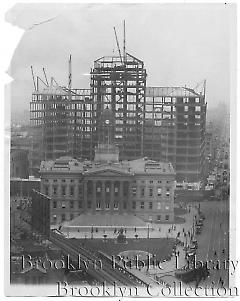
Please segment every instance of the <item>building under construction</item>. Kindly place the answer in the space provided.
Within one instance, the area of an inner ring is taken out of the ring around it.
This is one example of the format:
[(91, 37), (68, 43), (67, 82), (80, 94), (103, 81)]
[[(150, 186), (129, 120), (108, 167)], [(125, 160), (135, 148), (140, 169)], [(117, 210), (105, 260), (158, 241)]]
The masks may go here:
[(66, 155), (85, 160), (94, 160), (94, 150), (104, 134), (104, 123), (107, 119), (103, 114), (106, 108), (111, 109), (111, 137), (119, 149), (119, 160), (131, 160), (136, 158), (145, 157), (155, 160), (172, 163), (177, 173), (177, 181), (197, 182), (202, 179), (205, 157), (204, 153), (205, 143), (206, 106), (205, 97), (205, 81), (200, 92), (184, 87), (146, 87), (147, 74), (143, 61), (127, 53), (124, 46), (122, 56), (116, 35), (119, 55), (103, 57), (96, 60), (90, 73), (91, 77), (90, 89), (71, 89), (71, 57), (70, 59), (68, 88), (59, 86), (53, 79), (49, 85), (47, 78), (43, 81), (37, 77), (37, 84), (33, 75), (35, 90), (32, 95), (32, 100), (30, 106), (30, 117), (33, 133), (32, 145), (30, 155), (30, 173), (37, 176), (41, 160), (52, 160)]

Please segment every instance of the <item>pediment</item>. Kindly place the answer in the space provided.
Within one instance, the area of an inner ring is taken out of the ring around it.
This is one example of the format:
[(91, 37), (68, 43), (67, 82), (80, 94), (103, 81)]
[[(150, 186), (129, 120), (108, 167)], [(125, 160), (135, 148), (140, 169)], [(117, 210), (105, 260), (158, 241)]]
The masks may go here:
[(132, 173), (125, 170), (118, 169), (106, 168), (98, 168), (100, 169), (96, 169), (88, 170), (89, 171), (85, 172), (85, 175), (92, 175), (102, 177), (108, 177), (125, 176), (132, 176)]

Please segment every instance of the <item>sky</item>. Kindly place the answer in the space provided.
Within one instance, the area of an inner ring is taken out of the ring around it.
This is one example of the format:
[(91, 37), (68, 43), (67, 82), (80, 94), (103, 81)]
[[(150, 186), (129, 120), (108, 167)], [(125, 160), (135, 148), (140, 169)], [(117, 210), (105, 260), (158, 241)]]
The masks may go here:
[(6, 13), (6, 21), (25, 30), (22, 38), (16, 48), (9, 67), (8, 73), (14, 79), (11, 85), (11, 105), (13, 114), (28, 109), (33, 89), (33, 84), (30, 66), (33, 66), (35, 74), (44, 78), (42, 68), (44, 67), (49, 78), (53, 76), (60, 85), (67, 85), (68, 77), (68, 56), (72, 53), (72, 88), (89, 88), (90, 78), (89, 73), (94, 61), (101, 57), (118, 53), (113, 29), (115, 25), (121, 48), (123, 43), (123, 20), (126, 20), (126, 48), (127, 52), (144, 61), (147, 72), (147, 86), (187, 86), (193, 89), (200, 81), (207, 79), (206, 98), (209, 109), (221, 102), (229, 102), (231, 86), (230, 76), (234, 66), (233, 58), (235, 37), (233, 31), (235, 24), (234, 6), (222, 4), (104, 4), (37, 4), (16, 4), (11, 10)]

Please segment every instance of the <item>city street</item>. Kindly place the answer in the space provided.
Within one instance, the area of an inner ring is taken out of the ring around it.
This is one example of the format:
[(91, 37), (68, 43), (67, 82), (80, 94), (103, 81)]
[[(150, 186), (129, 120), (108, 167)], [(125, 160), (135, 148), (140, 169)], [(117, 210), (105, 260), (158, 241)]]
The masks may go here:
[[(208, 261), (213, 260), (216, 264), (218, 259), (221, 263), (225, 260), (229, 259), (229, 210), (228, 201), (215, 201), (213, 202), (207, 202), (201, 203), (201, 210), (204, 214), (206, 218), (204, 222), (203, 230), (201, 235), (197, 236), (198, 244), (199, 248), (197, 250), (197, 260)], [(223, 263), (219, 270), (211, 268), (210, 273), (210, 277), (203, 281), (207, 284), (211, 284), (214, 280), (215, 285), (220, 285), (219, 281), (220, 276), (224, 282), (225, 288), (228, 284), (228, 270), (224, 270)], [(221, 252), (225, 249), (224, 253)], [(216, 267), (217, 264), (213, 265)]]

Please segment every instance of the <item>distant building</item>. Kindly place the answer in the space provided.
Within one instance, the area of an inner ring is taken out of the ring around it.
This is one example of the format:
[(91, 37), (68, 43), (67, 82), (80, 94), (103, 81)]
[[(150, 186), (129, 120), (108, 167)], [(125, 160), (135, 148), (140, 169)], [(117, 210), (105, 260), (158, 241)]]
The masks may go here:
[(26, 150), (21, 149), (17, 148), (11, 148), (10, 157), (10, 177), (21, 178), (28, 178), (29, 174), (28, 155), (28, 151)]

